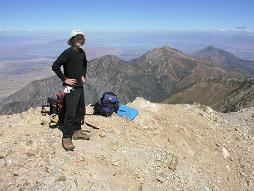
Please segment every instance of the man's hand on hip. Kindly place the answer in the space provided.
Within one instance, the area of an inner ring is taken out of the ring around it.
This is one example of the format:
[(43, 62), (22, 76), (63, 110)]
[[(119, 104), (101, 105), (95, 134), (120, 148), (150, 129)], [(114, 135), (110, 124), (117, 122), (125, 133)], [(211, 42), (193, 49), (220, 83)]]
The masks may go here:
[(64, 82), (67, 84), (72, 86), (76, 84), (76, 79), (70, 79), (66, 78), (66, 80)]

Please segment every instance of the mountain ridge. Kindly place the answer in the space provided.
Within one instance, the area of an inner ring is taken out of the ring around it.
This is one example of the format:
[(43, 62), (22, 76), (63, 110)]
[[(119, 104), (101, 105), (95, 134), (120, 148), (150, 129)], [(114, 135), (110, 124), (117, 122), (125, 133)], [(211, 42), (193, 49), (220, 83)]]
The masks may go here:
[[(120, 102), (125, 103), (132, 101), (139, 96), (155, 102), (160, 102), (169, 96), (171, 92), (176, 92), (178, 88), (182, 89), (197, 81), (213, 77), (244, 78), (245, 74), (235, 70), (226, 69), (217, 64), (209, 61), (191, 57), (178, 50), (165, 46), (163, 47), (153, 49), (136, 59), (127, 62), (113, 55), (106, 55), (102, 57), (91, 60), (88, 64), (88, 68), (87, 81), (85, 87), (85, 94), (86, 104), (92, 104), (99, 99), (102, 94), (106, 91), (113, 91), (118, 95)], [(7, 114), (23, 111), (31, 107), (35, 107), (45, 103), (48, 96), (53, 96), (57, 91), (62, 89), (61, 82), (55, 77), (51, 77), (44, 80), (31, 83), (26, 87), (18, 91), (4, 100), (4, 104), (0, 104), (0, 113)], [(17, 102), (16, 107), (14, 102)]]
[(214, 110), (225, 112), (235, 112), (243, 108), (248, 107), (254, 107), (254, 78), (245, 79), (227, 78), (211, 78), (206, 80), (197, 81), (185, 87), (177, 89), (177, 91), (172, 93), (169, 97), (164, 100), (163, 99), (163, 103), (176, 104), (183, 103), (181, 104), (188, 103), (193, 104), (194, 102), (198, 103), (211, 106)]

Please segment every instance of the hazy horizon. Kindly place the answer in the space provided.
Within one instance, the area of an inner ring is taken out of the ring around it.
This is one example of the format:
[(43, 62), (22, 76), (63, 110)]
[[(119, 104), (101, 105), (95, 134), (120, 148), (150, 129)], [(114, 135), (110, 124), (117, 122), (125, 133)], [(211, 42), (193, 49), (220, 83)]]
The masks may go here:
[[(126, 31), (116, 32), (118, 31), (85, 32), (87, 40), (84, 48), (108, 48), (121, 49), (123, 53), (125, 50), (127, 52), (138, 50), (142, 50), (141, 53), (150, 49), (163, 46), (167, 46), (178, 49), (188, 54), (211, 45), (224, 49), (231, 52), (244, 59), (254, 59), (254, 32), (238, 31), (221, 31), (193, 30), (191, 31)], [(0, 59), (1, 57), (1, 51), (8, 49), (10, 51), (16, 51), (17, 55), (19, 53), (40, 56), (55, 56), (68, 47), (67, 42), (70, 31), (54, 31), (56, 32), (48, 31), (2, 31), (0, 34)]]

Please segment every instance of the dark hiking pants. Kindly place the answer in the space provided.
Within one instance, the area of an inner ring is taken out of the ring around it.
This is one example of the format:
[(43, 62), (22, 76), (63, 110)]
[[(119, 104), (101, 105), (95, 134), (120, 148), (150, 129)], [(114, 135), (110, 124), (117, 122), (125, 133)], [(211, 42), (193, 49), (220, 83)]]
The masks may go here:
[(63, 133), (63, 137), (72, 137), (74, 131), (80, 130), (81, 128), (81, 123), (83, 119), (84, 121), (85, 109), (84, 90), (83, 86), (71, 90), (69, 94), (68, 92), (65, 96), (65, 110), (64, 121), (61, 128)]

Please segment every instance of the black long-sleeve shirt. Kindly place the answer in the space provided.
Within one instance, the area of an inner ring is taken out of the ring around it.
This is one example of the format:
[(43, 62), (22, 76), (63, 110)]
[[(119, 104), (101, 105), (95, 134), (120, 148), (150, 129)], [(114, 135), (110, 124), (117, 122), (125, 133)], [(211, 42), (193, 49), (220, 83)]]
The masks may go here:
[[(87, 60), (85, 52), (82, 48), (78, 48), (78, 51), (73, 48), (75, 47), (69, 47), (60, 54), (60, 55), (55, 61), (52, 66), (52, 69), (56, 74), (63, 82), (63, 85), (68, 85), (64, 82), (66, 78), (75, 79), (76, 79), (76, 84), (72, 87), (76, 87), (83, 86), (83, 83), (81, 79), (82, 76), (86, 77), (87, 69)], [(62, 65), (64, 69), (64, 73), (62, 72), (61, 67)]]

